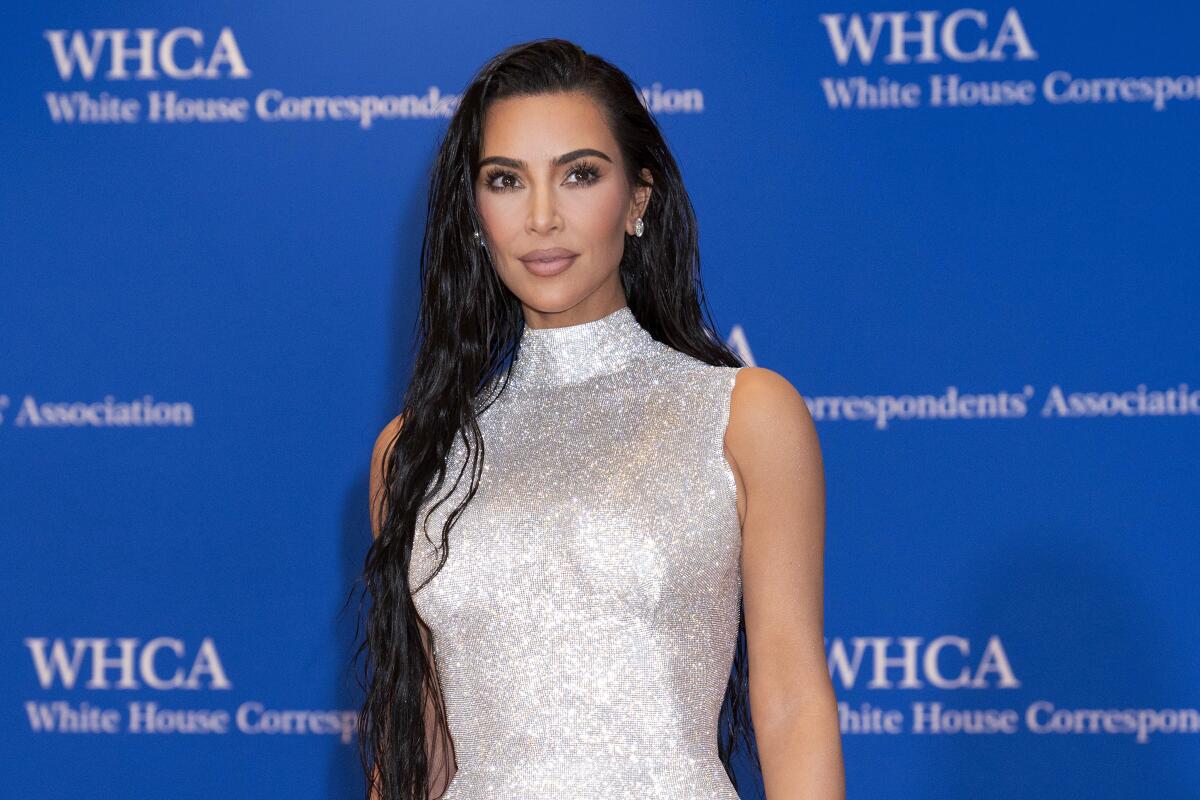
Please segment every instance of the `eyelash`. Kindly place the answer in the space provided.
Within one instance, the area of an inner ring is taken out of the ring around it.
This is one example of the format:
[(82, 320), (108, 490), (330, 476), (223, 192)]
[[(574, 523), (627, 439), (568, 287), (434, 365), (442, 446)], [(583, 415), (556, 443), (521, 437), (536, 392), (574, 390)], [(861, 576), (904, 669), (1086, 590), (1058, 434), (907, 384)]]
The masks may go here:
[[(593, 184), (599, 177), (599, 171), (590, 161), (580, 161), (572, 165), (567, 174), (582, 173), (585, 177), (574, 182), (576, 186), (587, 186)], [(499, 168), (493, 168), (486, 173), (485, 180), (485, 186), (492, 192), (501, 193), (516, 190), (517, 186), (494, 186), (493, 182), (499, 177), (508, 176), (517, 177), (509, 171)]]

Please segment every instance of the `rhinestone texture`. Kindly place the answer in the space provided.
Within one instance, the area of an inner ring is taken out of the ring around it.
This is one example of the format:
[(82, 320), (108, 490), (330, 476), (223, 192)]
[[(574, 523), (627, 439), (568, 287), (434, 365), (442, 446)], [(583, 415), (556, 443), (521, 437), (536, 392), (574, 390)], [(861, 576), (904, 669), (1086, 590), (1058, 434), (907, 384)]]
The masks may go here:
[[(420, 512), (409, 576), (418, 613), (429, 627), (458, 768), (442, 800), (525, 800), (529, 798), (735, 800), (738, 796), (718, 757), (717, 725), (735, 649), (741, 587), (741, 533), (736, 506), (736, 483), (723, 449), (734, 382), (741, 367), (712, 366), (659, 342), (623, 307), (596, 320), (560, 328), (524, 328), (506, 386), (478, 418), (485, 442), (479, 489), (450, 530), (447, 562), (426, 584), (439, 560), (442, 525), (467, 492), (472, 474), (459, 436), (447, 458), (447, 484)], [(465, 464), (461, 482), (421, 528), (427, 510), (444, 497)]]

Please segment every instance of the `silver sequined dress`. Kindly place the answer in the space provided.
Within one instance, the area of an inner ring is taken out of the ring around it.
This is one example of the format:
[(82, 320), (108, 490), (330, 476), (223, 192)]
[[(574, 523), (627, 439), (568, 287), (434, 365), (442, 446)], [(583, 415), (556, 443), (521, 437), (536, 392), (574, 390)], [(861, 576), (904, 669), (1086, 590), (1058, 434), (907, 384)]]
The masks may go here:
[[(737, 367), (711, 366), (654, 340), (625, 305), (602, 318), (564, 328), (524, 329), (508, 385), (479, 419), (486, 451), (479, 489), (451, 530), (448, 562), (429, 584), (420, 586), (436, 564), (442, 523), (471, 483), (468, 469), (454, 495), (428, 520), (428, 539), (418, 527), (410, 573), (417, 610), (430, 629), (458, 768), (443, 800), (526, 800), (531, 798), (733, 800), (738, 797), (717, 755), (717, 724), (735, 648), (739, 612), (741, 539), (733, 474), (722, 450)], [(448, 489), (463, 463), (462, 443), (457, 437), (448, 461)]]

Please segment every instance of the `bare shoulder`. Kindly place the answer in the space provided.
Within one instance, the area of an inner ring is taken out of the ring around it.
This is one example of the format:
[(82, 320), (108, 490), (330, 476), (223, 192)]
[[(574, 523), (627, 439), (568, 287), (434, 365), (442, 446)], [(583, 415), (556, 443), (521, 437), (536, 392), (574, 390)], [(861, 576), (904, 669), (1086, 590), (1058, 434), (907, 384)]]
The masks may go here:
[(377, 436), (372, 449), (369, 479), (370, 510), (373, 536), (378, 538), (381, 516), (384, 512), (384, 505), (386, 501), (386, 493), (382, 491), (386, 458), (390, 456), (391, 449), (403, 424), (403, 414), (399, 414), (387, 423)]
[(403, 424), (403, 414), (399, 414), (389, 421), (383, 428), (377, 436), (373, 448), (373, 453), (372, 457), (374, 461), (382, 458), (386, 449), (393, 443)]
[(731, 399), (726, 441), (732, 459), (744, 478), (750, 481), (754, 475), (783, 470), (793, 472), (801, 461), (811, 465), (820, 461), (819, 439), (809, 409), (802, 395), (787, 378), (772, 370), (762, 367), (745, 367), (738, 372)]
[(774, 371), (763, 367), (745, 367), (739, 371), (732, 394), (730, 414), (730, 427), (749, 434), (761, 433), (763, 429), (775, 434), (814, 428), (813, 422), (804, 398), (788, 379)]

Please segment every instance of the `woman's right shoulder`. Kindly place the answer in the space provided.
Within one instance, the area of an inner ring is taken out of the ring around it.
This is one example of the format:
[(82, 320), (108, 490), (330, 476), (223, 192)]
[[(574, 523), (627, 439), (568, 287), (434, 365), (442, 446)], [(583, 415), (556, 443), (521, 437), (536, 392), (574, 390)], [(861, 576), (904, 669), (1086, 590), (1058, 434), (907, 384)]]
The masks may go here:
[(373, 444), (369, 477), (369, 489), (373, 534), (378, 537), (380, 520), (386, 500), (383, 490), (382, 492), (385, 462), (390, 454), (391, 448), (403, 424), (403, 412), (389, 421), (378, 434)]
[(380, 468), (388, 450), (394, 442), (403, 424), (404, 411), (390, 420), (377, 435), (372, 450), (372, 470), (373, 474)]
[(373, 449), (377, 453), (388, 446), (397, 436), (403, 424), (404, 411), (390, 420), (377, 435)]

